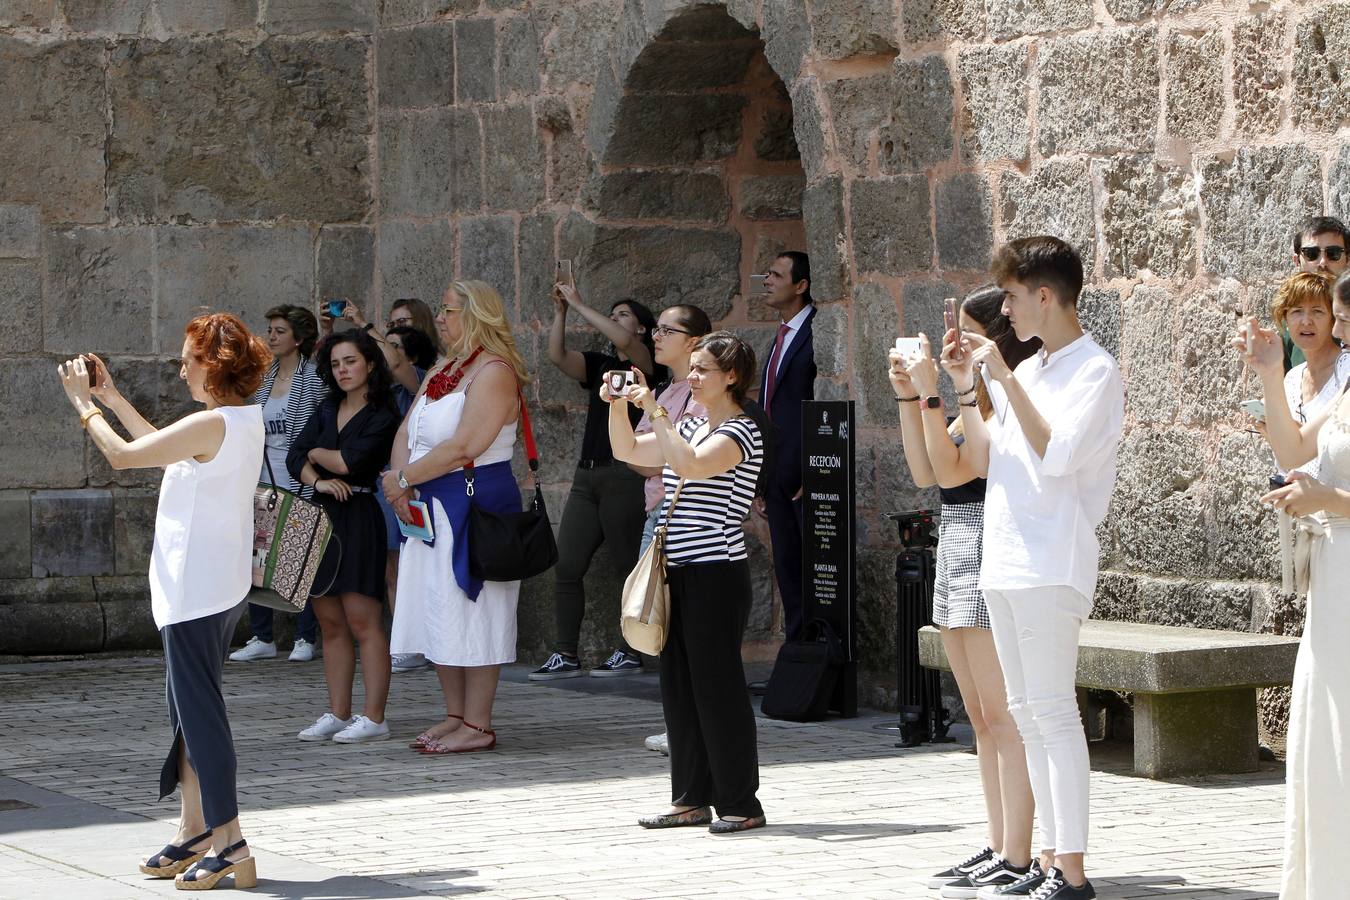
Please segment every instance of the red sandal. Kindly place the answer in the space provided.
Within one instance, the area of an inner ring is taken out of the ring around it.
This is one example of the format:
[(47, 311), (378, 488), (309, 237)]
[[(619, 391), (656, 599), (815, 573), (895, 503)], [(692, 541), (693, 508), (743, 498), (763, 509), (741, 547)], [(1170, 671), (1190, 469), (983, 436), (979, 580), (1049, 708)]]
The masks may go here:
[(451, 748), (439, 740), (429, 741), (417, 751), (425, 755), (440, 755), (495, 750), (496, 742), (496, 732), (473, 724), (463, 719), (463, 727), (477, 731), (482, 734), (491, 736), (492, 740), (485, 746), (460, 749)]
[[(439, 741), (439, 738), (431, 736), (434, 728), (424, 732), (407, 745), (410, 749), (419, 750), (434, 741)], [(447, 714), (447, 719), (454, 719), (463, 722), (463, 717), (461, 716)]]

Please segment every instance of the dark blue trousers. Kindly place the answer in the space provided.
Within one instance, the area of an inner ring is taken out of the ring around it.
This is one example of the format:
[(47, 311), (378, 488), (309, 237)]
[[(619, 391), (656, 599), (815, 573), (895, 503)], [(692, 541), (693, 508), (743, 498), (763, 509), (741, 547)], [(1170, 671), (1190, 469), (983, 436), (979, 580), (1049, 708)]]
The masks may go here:
[[(252, 636), (266, 643), (274, 643), (273, 619), (275, 611), (270, 607), (249, 603), (250, 631)], [(311, 604), (307, 602), (303, 610), (297, 616), (294, 638), (305, 640), (312, 644), (317, 643), (317, 621)]]

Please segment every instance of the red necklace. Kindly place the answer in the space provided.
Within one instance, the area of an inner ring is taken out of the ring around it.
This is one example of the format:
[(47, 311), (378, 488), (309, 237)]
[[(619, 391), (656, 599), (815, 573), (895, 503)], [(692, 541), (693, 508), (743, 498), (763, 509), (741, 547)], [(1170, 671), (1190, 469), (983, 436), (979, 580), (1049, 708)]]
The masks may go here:
[(451, 372), (449, 366), (444, 368), (429, 380), (425, 394), (428, 402), (434, 402), (456, 390), (463, 378), (466, 371), (481, 353), (483, 348), (479, 347), (474, 350), (465, 361)]

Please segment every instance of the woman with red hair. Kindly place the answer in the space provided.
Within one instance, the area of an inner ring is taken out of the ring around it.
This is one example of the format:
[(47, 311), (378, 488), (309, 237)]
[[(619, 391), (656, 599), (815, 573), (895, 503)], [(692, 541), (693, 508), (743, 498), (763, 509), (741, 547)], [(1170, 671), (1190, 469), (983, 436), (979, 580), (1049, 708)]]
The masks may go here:
[[(153, 617), (163, 639), (172, 743), (160, 775), (161, 799), (181, 785), (182, 812), (174, 841), (139, 867), (144, 874), (177, 880), (184, 889), (208, 890), (232, 874), (237, 888), (256, 886), (256, 869), (238, 822), (235, 754), (221, 686), (223, 662), (250, 588), (254, 491), (263, 459), (264, 437), (261, 407), (248, 404), (270, 363), (268, 348), (233, 315), (215, 314), (194, 318), (187, 326), (180, 371), (193, 399), (206, 407), (157, 430), (118, 392), (104, 363), (89, 353), (58, 366), (63, 387), (89, 436), (114, 469), (164, 467), (149, 576)], [(114, 413), (133, 440), (124, 440), (110, 425), (95, 400)]]

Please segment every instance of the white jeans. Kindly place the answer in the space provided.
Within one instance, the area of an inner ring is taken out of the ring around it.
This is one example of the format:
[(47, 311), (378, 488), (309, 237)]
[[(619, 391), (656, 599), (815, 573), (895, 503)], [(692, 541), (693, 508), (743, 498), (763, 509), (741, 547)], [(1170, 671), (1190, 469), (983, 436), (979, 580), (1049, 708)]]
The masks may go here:
[(1089, 806), (1089, 760), (1086, 738), (1076, 699), (1075, 678), (1080, 628), (1091, 609), (1091, 601), (1067, 585), (1046, 587), (984, 592), (994, 640), (1007, 687), (1009, 711), (1017, 723), (1024, 744), (1041, 837), (1040, 850), (1054, 849), (1060, 855), (1086, 852)]

